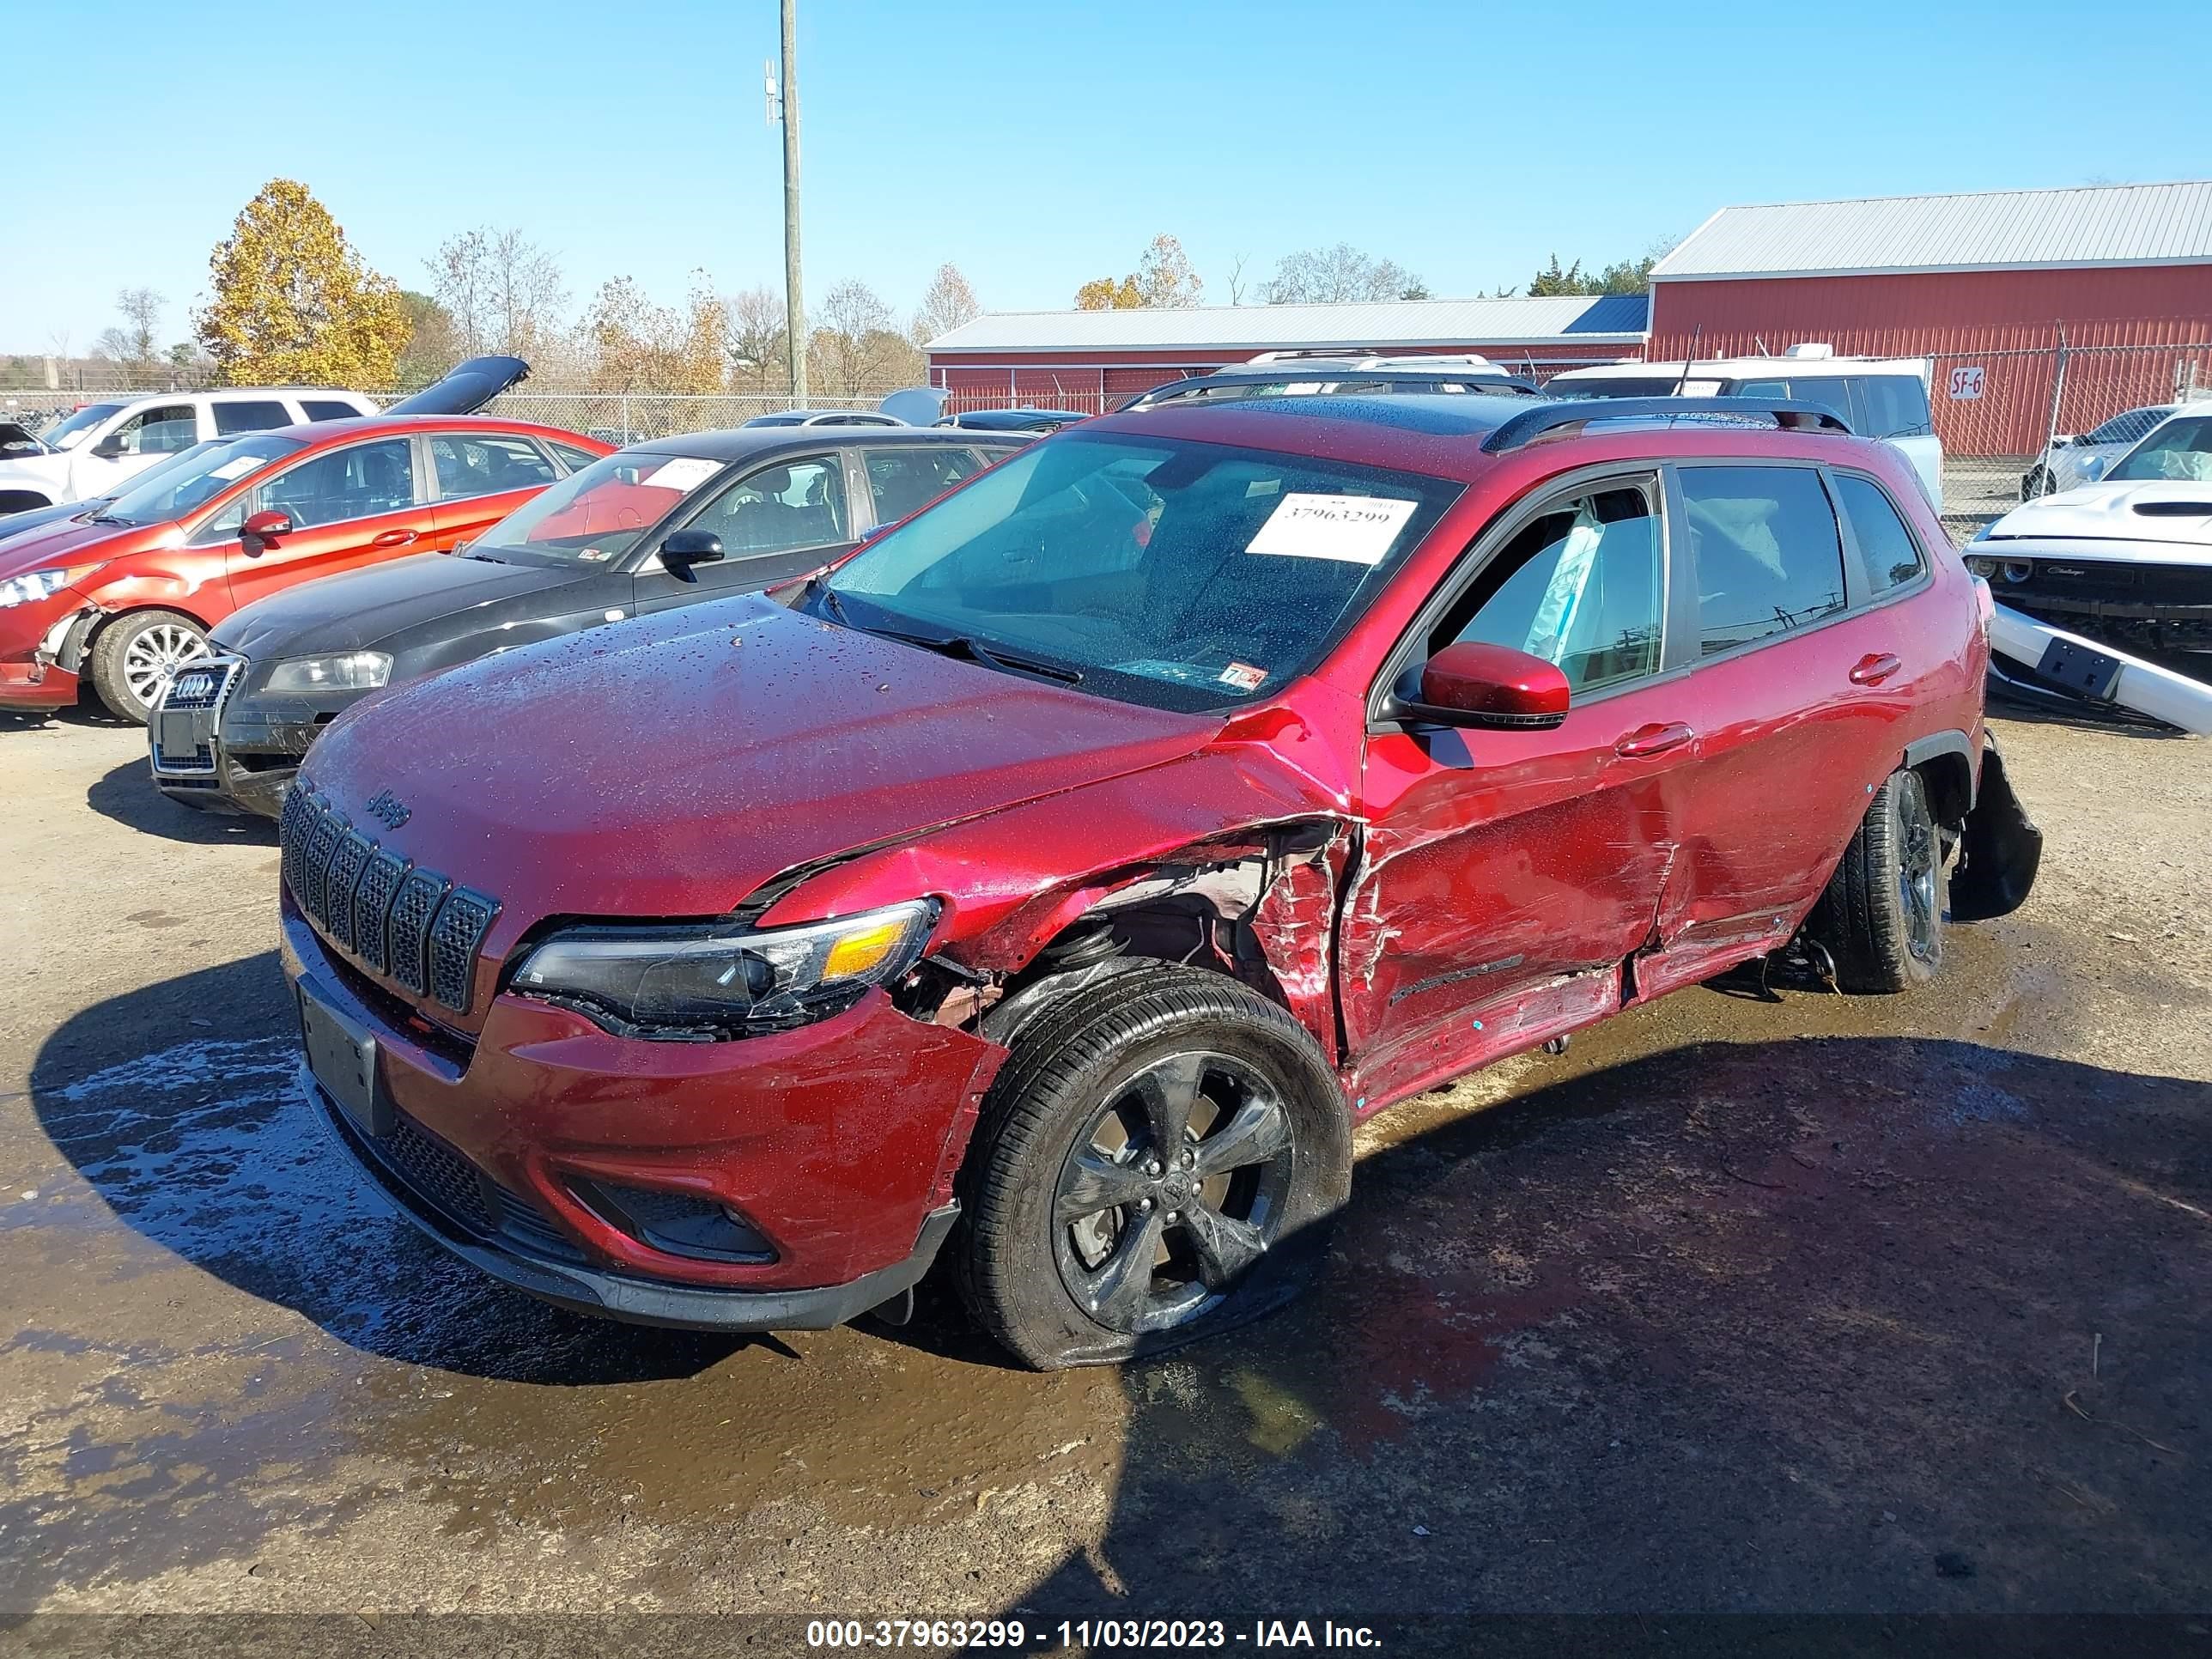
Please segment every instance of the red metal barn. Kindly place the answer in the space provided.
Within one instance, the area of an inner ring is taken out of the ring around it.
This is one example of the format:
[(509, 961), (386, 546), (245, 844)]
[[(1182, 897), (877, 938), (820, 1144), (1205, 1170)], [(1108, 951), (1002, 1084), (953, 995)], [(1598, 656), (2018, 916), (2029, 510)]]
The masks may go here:
[(1024, 404), (1097, 412), (1167, 380), (1244, 362), (1265, 351), (1332, 349), (1363, 354), (1480, 353), (1509, 369), (1542, 380), (1560, 368), (1633, 356), (1644, 345), (1648, 301), (1636, 295), (1422, 301), (985, 314), (928, 343), (930, 382), (951, 392), (951, 408), (963, 410)]
[[(1805, 341), (1830, 342), (1838, 354), (1934, 357), (1936, 426), (1954, 454), (2033, 454), (2052, 428), (2079, 431), (2129, 406), (2172, 398), (2178, 380), (2212, 386), (2212, 181), (1733, 207), (1720, 210), (1654, 270), (1650, 358), (1754, 355)], [(2061, 338), (2068, 348), (2063, 393), (2055, 410)]]

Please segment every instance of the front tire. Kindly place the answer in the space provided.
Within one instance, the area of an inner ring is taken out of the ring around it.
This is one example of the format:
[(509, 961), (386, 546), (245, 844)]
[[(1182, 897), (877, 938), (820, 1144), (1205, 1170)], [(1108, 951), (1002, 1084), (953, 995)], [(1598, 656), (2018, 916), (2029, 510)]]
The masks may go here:
[(90, 654), (91, 679), (100, 701), (119, 719), (144, 726), (165, 683), (184, 663), (209, 655), (205, 630), (191, 617), (173, 611), (155, 610), (131, 613), (108, 625), (94, 640)]
[(963, 1221), (951, 1248), (962, 1295), (981, 1326), (1023, 1361), (1040, 1370), (1114, 1362), (1207, 1335), (1271, 1310), (1302, 1288), (1350, 1184), (1350, 1123), (1334, 1073), (1310, 1035), (1280, 1008), (1236, 981), (1204, 970), (1150, 963), (1104, 980), (1028, 1023), (987, 1100), (962, 1176)]
[(1855, 994), (1893, 994), (1927, 983), (1941, 972), (1947, 892), (1943, 842), (1932, 817), (1923, 781), (1917, 773), (1906, 769), (1893, 774), (1881, 785), (1808, 924), (1808, 933), (1828, 949), (1841, 990)]

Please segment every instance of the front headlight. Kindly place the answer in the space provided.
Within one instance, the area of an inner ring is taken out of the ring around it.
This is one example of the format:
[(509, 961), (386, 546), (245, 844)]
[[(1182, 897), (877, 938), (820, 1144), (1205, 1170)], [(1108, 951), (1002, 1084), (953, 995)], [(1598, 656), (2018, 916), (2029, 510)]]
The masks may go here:
[(710, 924), (694, 927), (580, 927), (557, 933), (532, 951), (515, 973), (513, 988), (574, 1006), (602, 1026), (624, 1035), (665, 1040), (708, 1040), (787, 1028), (841, 1012), (870, 987), (898, 978), (920, 957), (936, 918), (935, 902), (917, 900), (832, 921), (774, 929), (743, 931)]
[(0, 609), (36, 603), (85, 578), (100, 567), (97, 563), (72, 568), (39, 570), (0, 581)]
[(1968, 556), (1964, 562), (1971, 574), (1985, 580), (1994, 578), (1997, 572), (1999, 561), (1992, 558), (1979, 556)]
[(272, 692), (307, 692), (330, 690), (364, 690), (380, 688), (388, 684), (393, 659), (387, 653), (363, 650), (343, 655), (284, 659), (274, 665), (264, 689)]

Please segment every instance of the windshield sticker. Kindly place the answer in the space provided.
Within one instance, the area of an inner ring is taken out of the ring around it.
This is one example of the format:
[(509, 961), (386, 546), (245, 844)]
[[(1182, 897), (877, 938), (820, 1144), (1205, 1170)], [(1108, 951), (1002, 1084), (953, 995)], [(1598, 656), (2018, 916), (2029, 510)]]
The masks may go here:
[(213, 478), (228, 481), (242, 476), (264, 464), (263, 457), (240, 457), (228, 461), (210, 470), (209, 476)]
[(720, 463), (690, 458), (684, 458), (669, 461), (642, 477), (639, 482), (650, 487), (686, 492), (720, 471)]
[(1246, 692), (1256, 690), (1267, 678), (1269, 671), (1232, 660), (1218, 676), (1219, 683)]
[(612, 556), (609, 551), (594, 547), (588, 547), (580, 550), (576, 556), (580, 561), (589, 562), (603, 562)]
[(1418, 504), (1414, 501), (1293, 492), (1285, 494), (1248, 545), (1249, 553), (1333, 560), (1370, 565), (1381, 562)]
[(1282, 481), (1279, 478), (1255, 479), (1247, 485), (1245, 495), (1247, 499), (1279, 493)]

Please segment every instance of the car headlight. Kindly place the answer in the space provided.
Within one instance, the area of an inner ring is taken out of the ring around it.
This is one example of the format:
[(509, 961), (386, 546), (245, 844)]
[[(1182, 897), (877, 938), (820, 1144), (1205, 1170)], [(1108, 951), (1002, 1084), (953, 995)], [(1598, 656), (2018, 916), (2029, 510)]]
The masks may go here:
[(393, 659), (386, 653), (363, 651), (342, 655), (284, 659), (275, 664), (264, 689), (272, 692), (307, 692), (329, 690), (364, 690), (380, 688), (388, 684)]
[(82, 580), (100, 568), (97, 563), (72, 568), (38, 570), (0, 581), (0, 609), (36, 603)]
[(918, 900), (827, 921), (751, 932), (720, 925), (650, 927), (589, 926), (565, 929), (542, 942), (522, 961), (512, 981), (514, 990), (571, 1005), (604, 1027), (623, 1035), (665, 1040), (712, 1040), (784, 1029), (840, 1012), (869, 988), (894, 980), (913, 965), (926, 945), (938, 913), (935, 901)]
[(1979, 556), (1968, 556), (1965, 562), (1967, 568), (1971, 574), (1986, 580), (1994, 578), (1999, 568), (1999, 561), (1992, 558)]

